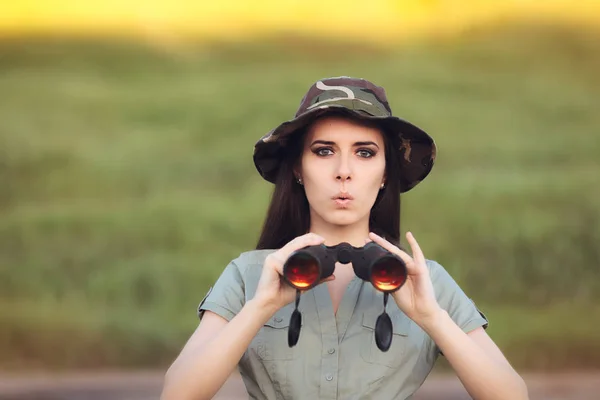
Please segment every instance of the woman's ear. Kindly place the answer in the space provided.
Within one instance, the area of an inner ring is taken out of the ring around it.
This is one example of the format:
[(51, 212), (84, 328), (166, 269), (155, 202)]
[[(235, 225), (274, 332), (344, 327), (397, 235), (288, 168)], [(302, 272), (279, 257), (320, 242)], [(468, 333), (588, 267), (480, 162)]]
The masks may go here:
[(303, 184), (302, 177), (302, 176), (299, 171), (299, 168), (295, 167), (293, 169), (294, 178), (297, 183), (301, 185)]
[(301, 181), (302, 177), (302, 173), (301, 172), (302, 170), (300, 161), (297, 161), (293, 167), (293, 171), (294, 177), (296, 180), (300, 179)]

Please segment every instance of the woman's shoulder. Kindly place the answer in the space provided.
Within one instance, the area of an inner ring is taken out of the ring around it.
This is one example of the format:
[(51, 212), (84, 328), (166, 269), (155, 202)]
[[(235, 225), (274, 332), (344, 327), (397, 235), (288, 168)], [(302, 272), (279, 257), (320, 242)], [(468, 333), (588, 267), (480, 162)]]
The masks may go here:
[(429, 272), (430, 278), (434, 286), (435, 287), (452, 285), (456, 285), (455, 281), (447, 269), (436, 260), (427, 259), (426, 262)]
[(267, 256), (272, 253), (276, 251), (275, 249), (262, 249), (260, 250), (253, 250), (245, 251), (239, 254), (239, 256), (232, 260), (231, 264), (236, 266), (243, 276), (248, 270), (262, 269), (262, 266)]
[(446, 270), (438, 261), (430, 259), (426, 259), (426, 264), (429, 270), (430, 276), (436, 274), (440, 272), (446, 272)]
[(236, 260), (238, 263), (249, 264), (263, 264), (267, 256), (272, 253), (276, 251), (275, 249), (263, 249), (259, 250), (251, 250), (243, 252), (238, 256)]

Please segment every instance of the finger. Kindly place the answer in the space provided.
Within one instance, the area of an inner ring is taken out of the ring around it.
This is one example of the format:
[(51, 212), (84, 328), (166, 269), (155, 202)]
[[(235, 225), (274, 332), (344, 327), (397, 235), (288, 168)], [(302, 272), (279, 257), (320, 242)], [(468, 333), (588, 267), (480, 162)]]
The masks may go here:
[(282, 247), (278, 252), (283, 259), (287, 259), (291, 253), (297, 250), (308, 246), (317, 245), (323, 243), (325, 239), (317, 234), (309, 233), (295, 238)]
[(372, 232), (368, 235), (373, 239), (373, 241), (381, 246), (388, 251), (398, 256), (403, 260), (409, 270), (414, 263), (412, 257), (387, 240), (376, 234)]
[(407, 232), (406, 237), (412, 250), (413, 257), (416, 262), (422, 265), (425, 265), (426, 261), (425, 257), (418, 243), (415, 238), (411, 232)]
[(283, 267), (285, 263), (291, 254), (295, 251), (305, 247), (316, 245), (323, 243), (325, 239), (322, 237), (313, 233), (309, 233), (295, 238), (289, 242), (279, 250), (271, 254), (270, 257), (274, 262), (274, 267), (280, 275), (283, 274)]

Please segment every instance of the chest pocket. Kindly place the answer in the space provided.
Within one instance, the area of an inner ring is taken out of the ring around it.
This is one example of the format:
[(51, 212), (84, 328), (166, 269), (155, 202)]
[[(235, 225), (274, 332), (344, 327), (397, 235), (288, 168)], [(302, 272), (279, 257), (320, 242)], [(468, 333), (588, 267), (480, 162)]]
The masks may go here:
[(293, 303), (280, 310), (267, 321), (257, 334), (251, 345), (259, 358), (266, 361), (283, 360), (292, 360), (297, 357), (298, 345), (289, 348), (288, 341), (288, 333), (291, 314), (294, 308)]
[(398, 367), (402, 364), (404, 355), (409, 345), (409, 338), (412, 322), (405, 314), (398, 310), (388, 312), (392, 321), (393, 329), (393, 336), (391, 345), (387, 352), (380, 350), (377, 346), (375, 339), (375, 326), (379, 313), (374, 310), (364, 311), (362, 322), (364, 339), (360, 349), (361, 356), (366, 362), (391, 367)]
[[(281, 309), (262, 326), (251, 343), (246, 354), (247, 368), (255, 370), (249, 374), (255, 374), (259, 379), (257, 383), (268, 398), (278, 399), (291, 398), (291, 389), (288, 382), (291, 367), (299, 357), (299, 347), (300, 343), (293, 347), (288, 346), (288, 333), (291, 314), (294, 308), (294, 303)], [(261, 375), (262, 371), (266, 372), (267, 376)]]

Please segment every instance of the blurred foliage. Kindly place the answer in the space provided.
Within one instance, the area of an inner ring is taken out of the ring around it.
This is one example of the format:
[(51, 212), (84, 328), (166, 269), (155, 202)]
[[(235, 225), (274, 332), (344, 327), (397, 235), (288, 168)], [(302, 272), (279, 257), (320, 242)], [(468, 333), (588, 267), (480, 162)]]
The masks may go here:
[(272, 187), (258, 176), (252, 163), (252, 147), (259, 137), (280, 122), (292, 117), (307, 87), (319, 77), (346, 75), (365, 77), (386, 88), (394, 112), (431, 132), (440, 147), (436, 165), (429, 178), (403, 197), (402, 231), (412, 230), (428, 257), (442, 263), (491, 319), (490, 333), (518, 366), (541, 368), (600, 364), (600, 342), (592, 321), (600, 322), (598, 266), (600, 262), (600, 115), (597, 104), (600, 88), (600, 34), (566, 27), (518, 25), (472, 29), (453, 39), (415, 42), (390, 50), (354, 43), (328, 42), (295, 36), (268, 38), (252, 43), (164, 44), (48, 38), (15, 38), (0, 42), (0, 248), (0, 362), (7, 367), (57, 366), (68, 367), (167, 365), (196, 326), (195, 307), (230, 259), (255, 246)]

